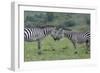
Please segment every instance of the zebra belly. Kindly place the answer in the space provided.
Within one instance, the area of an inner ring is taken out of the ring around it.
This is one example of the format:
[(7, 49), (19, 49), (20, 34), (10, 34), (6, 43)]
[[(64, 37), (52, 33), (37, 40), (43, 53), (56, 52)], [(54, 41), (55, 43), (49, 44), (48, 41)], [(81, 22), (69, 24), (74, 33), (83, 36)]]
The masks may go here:
[(85, 38), (80, 37), (79, 39), (78, 37), (76, 42), (82, 44), (80, 43), (85, 43), (87, 39)]
[(75, 35), (72, 37), (72, 41), (77, 43), (81, 43), (79, 44), (86, 42), (87, 38), (85, 37)]
[(32, 36), (32, 40), (36, 41), (34, 40), (40, 40), (44, 38), (46, 36), (42, 33), (36, 33), (36, 34)]

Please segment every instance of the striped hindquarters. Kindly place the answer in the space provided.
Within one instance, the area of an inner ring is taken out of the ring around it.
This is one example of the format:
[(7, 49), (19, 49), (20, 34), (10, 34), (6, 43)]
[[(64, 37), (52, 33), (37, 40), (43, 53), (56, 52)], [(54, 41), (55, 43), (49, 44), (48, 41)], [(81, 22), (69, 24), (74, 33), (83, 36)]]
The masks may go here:
[(32, 36), (33, 34), (32, 29), (28, 28), (24, 28), (24, 40), (28, 41), (32, 40)]
[(70, 31), (66, 31), (65, 34), (66, 37), (74, 42), (81, 43), (83, 43), (87, 41), (88, 40), (90, 40), (90, 33), (88, 32), (76, 32)]
[(24, 40), (29, 41), (33, 41), (42, 39), (48, 35), (52, 33), (49, 33), (54, 29), (52, 28), (44, 27), (46, 28), (24, 28)]

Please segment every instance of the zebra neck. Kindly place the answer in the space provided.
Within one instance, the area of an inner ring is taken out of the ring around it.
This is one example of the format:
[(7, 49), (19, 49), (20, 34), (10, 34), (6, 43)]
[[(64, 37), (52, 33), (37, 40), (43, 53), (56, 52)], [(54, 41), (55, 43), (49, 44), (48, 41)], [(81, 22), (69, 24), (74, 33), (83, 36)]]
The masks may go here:
[(49, 28), (45, 28), (43, 29), (44, 33), (45, 36), (51, 33), (51, 29)]
[(66, 31), (64, 34), (64, 36), (68, 38), (69, 39), (71, 39), (73, 34), (73, 32), (71, 31)]

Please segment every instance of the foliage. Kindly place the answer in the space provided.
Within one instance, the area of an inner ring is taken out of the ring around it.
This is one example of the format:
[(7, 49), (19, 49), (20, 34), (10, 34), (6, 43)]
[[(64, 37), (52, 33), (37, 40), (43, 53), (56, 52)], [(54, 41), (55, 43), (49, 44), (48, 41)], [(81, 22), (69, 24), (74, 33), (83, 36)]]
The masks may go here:
[[(90, 31), (90, 14), (84, 14), (80, 13), (82, 14), (78, 13), (68, 13), (54, 12), (47, 12), (33, 11), (25, 11), (24, 14), (24, 19), (25, 27), (34, 27), (36, 25), (49, 25), (60, 26), (64, 27), (71, 28), (74, 30), (81, 31)], [(85, 26), (87, 27), (84, 27)]]
[[(32, 61), (49, 60), (55, 60), (72, 59), (83, 59), (90, 58), (90, 54), (86, 54), (85, 52), (86, 50), (86, 46), (85, 48), (84, 44), (80, 45), (78, 44), (77, 52), (78, 51), (79, 53), (78, 54), (74, 54), (75, 50), (72, 43), (66, 38), (64, 38), (58, 41), (54, 41), (52, 37), (50, 36), (49, 36), (45, 38), (40, 42), (42, 42), (41, 44), (41, 48), (42, 54), (40, 55), (37, 54), (38, 50), (37, 46), (38, 48), (37, 42), (26, 42), (25, 40), (24, 45), (24, 61)], [(24, 26), (27, 27), (33, 27), (38, 25), (42, 26), (40, 25), (52, 25), (58, 27), (70, 28), (71, 29), (74, 31), (90, 31), (90, 14), (76, 13), (69, 13), (53, 12), (48, 12), (32, 11), (25, 11), (24, 14)]]
[[(27, 42), (23, 43), (25, 44), (24, 48), (25, 48), (24, 52), (25, 50), (24, 55), (24, 61), (28, 61), (26, 62), (30, 61), (34, 61), (49, 60), (58, 60), (73, 59), (83, 59), (90, 58), (90, 54), (86, 54), (85, 51), (86, 53), (86, 49), (84, 45), (85, 44), (79, 45), (78, 44), (77, 52), (78, 50), (78, 54), (73, 53), (75, 52), (75, 50), (73, 44), (66, 38), (64, 38), (58, 41), (54, 41), (52, 37), (50, 36), (49, 36), (44, 39), (43, 40), (41, 44), (41, 50), (42, 54), (40, 55), (37, 54), (38, 51), (37, 46), (37, 42)], [(55, 50), (56, 51), (53, 50), (54, 48)]]

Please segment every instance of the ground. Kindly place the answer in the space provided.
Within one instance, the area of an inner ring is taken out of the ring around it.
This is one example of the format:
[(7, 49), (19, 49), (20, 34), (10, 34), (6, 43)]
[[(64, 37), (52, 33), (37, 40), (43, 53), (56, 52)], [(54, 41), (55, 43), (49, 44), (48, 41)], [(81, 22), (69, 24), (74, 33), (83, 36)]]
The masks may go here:
[[(80, 45), (80, 44), (77, 45), (77, 49), (74, 49), (74, 47), (72, 43), (66, 38), (61, 39), (58, 41), (54, 41), (52, 37), (50, 36), (49, 36), (45, 38), (41, 41), (41, 50), (42, 54), (40, 55), (39, 56), (37, 52), (38, 52), (37, 44), (36, 40), (35, 42), (25, 42), (24, 45), (24, 61), (28, 61), (26, 62), (30, 61), (34, 61), (49, 60), (61, 60), (76, 59), (86, 59), (90, 58), (90, 53), (86, 53), (87, 49), (86, 51), (86, 46), (83, 44)], [(75, 52), (76, 51), (79, 53), (75, 54)]]

